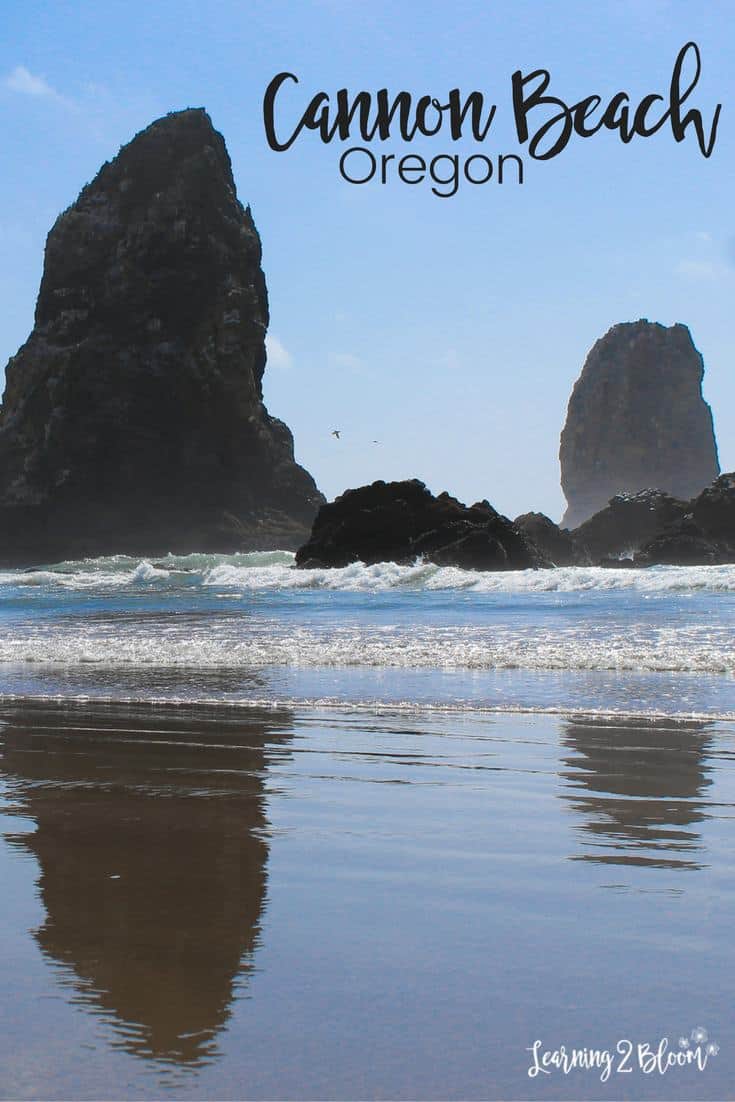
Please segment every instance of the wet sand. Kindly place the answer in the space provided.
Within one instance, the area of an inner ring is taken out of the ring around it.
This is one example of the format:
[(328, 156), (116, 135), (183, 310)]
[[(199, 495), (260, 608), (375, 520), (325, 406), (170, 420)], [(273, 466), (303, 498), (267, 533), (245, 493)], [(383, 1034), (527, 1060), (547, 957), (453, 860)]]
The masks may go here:
[[(733, 727), (722, 723), (591, 719), (580, 716), (367, 712), (25, 702), (0, 704), (0, 882), (3, 886), (0, 1017), (0, 1098), (461, 1098), (720, 1099), (732, 1097), (735, 1039), (731, 1010), (733, 967)], [(700, 1067), (617, 1071), (601, 1083), (599, 1068), (547, 1068), (532, 1078), (534, 1042), (539, 1054), (571, 1048), (614, 1052), (621, 1038), (656, 1049), (664, 1036), (676, 1051), (697, 1026), (720, 1048)]]

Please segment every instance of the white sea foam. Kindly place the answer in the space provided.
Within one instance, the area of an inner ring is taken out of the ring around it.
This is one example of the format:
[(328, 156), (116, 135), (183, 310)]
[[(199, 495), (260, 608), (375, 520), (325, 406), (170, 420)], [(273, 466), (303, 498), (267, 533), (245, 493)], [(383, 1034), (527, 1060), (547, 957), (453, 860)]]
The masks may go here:
[(168, 579), (175, 583), (187, 578), (192, 582), (201, 584), (210, 571), (224, 564), (234, 569), (256, 569), (277, 564), (291, 566), (295, 557), (291, 552), (269, 551), (226, 556), (198, 554), (182, 555), (169, 555), (153, 560), (118, 555), (92, 559), (72, 560), (37, 569), (25, 570), (8, 570), (0, 572), (0, 598), (4, 587), (58, 587), (62, 590), (71, 590), (128, 588), (135, 584)]
[(735, 722), (735, 710), (712, 711), (682, 710), (678, 712), (651, 709), (638, 711), (617, 707), (583, 707), (548, 705), (531, 705), (506, 702), (497, 705), (472, 701), (444, 701), (388, 700), (380, 698), (355, 700), (326, 696), (274, 696), (227, 699), (220, 696), (161, 694), (146, 689), (143, 693), (121, 692), (111, 695), (101, 692), (57, 693), (0, 691), (0, 705), (76, 704), (109, 707), (140, 705), (165, 708), (174, 705), (192, 706), (232, 713), (252, 711), (276, 712), (285, 708), (301, 711), (300, 722), (323, 722), (319, 713), (341, 712), (342, 717), (370, 715), (429, 718), (433, 716), (479, 717), (514, 716), (565, 717), (571, 722), (598, 723), (614, 730), (620, 723), (629, 729), (632, 721), (642, 728), (649, 726), (657, 730), (681, 730), (691, 723)]
[[(483, 573), (418, 563), (411, 565), (355, 563), (340, 569), (298, 570), (292, 553), (279, 551), (234, 555), (186, 555), (144, 560), (119, 556), (63, 563), (33, 571), (6, 571), (0, 575), (0, 663), (64, 669), (93, 665), (112, 669), (223, 670), (250, 671), (267, 667), (325, 669), (596, 671), (733, 674), (735, 667), (732, 598), (735, 587), (735, 566), (654, 568), (647, 570), (589, 568)], [(350, 600), (332, 600), (330, 593), (353, 594)], [(392, 595), (375, 602), (371, 595)]]
[(413, 565), (355, 563), (343, 568), (300, 570), (282, 562), (268, 566), (220, 563), (203, 572), (204, 585), (249, 589), (295, 589), (308, 588), (351, 591), (383, 591), (393, 589), (462, 590), (480, 593), (504, 593), (511, 594), (626, 590), (648, 593), (712, 591), (735, 592), (735, 566), (661, 567), (645, 569), (574, 567), (540, 570), (478, 572), (420, 562)]
[(477, 572), (420, 562), (408, 566), (389, 562), (370, 565), (355, 563), (342, 568), (303, 570), (295, 568), (293, 554), (284, 550), (231, 555), (170, 555), (152, 561), (120, 556), (66, 562), (33, 571), (9, 570), (0, 573), (0, 597), (5, 587), (45, 587), (76, 590), (125, 588), (150, 582), (199, 585), (232, 591), (325, 590), (352, 592), (382, 592), (392, 590), (462, 591), (491, 594), (516, 594), (627, 591), (649, 594), (712, 592), (735, 592), (735, 565), (682, 567), (665, 566), (642, 569), (583, 567), (498, 572)]
[(475, 625), (408, 627), (331, 624), (323, 630), (271, 620), (222, 619), (212, 623), (182, 614), (174, 619), (88, 620), (77, 618), (51, 625), (9, 625), (0, 643), (0, 662), (70, 666), (93, 663), (110, 668), (135, 667), (250, 670), (267, 667), (319, 668), (376, 667), (399, 669), (476, 670), (510, 670), (684, 672), (731, 674), (735, 671), (735, 646), (728, 626), (707, 624), (670, 628), (638, 622), (616, 629), (583, 625), (515, 628), (504, 625), (481, 627)]
[(155, 567), (147, 561), (143, 561), (137, 566), (133, 572), (131, 581), (136, 582), (142, 582), (151, 581), (157, 578), (168, 578), (170, 574), (168, 570)]

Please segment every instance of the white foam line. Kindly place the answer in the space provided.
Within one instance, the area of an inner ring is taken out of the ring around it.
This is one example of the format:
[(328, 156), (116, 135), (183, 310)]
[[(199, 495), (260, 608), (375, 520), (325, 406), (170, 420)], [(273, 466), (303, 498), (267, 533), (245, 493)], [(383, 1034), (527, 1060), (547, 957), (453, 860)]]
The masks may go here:
[(162, 630), (150, 631), (151, 624), (119, 623), (113, 619), (50, 626), (14, 624), (0, 643), (0, 664), (69, 668), (92, 665), (112, 670), (140, 669), (256, 671), (272, 667), (350, 669), (508, 670), (706, 674), (721, 676), (735, 672), (735, 648), (728, 624), (651, 627), (644, 621), (631, 622), (626, 628), (601, 627), (582, 621), (573, 627), (518, 628), (469, 625), (413, 628), (342, 626), (323, 631), (266, 620), (250, 620), (245, 635), (236, 621), (221, 622), (206, 632), (185, 617), (163, 621)]
[(185, 577), (191, 585), (244, 592), (255, 590), (318, 590), (352, 592), (419, 591), (460, 591), (489, 594), (544, 594), (586, 592), (633, 591), (653, 596), (666, 593), (735, 592), (735, 565), (630, 569), (591, 567), (567, 567), (544, 570), (477, 572), (451, 567), (441, 567), (419, 560), (410, 566), (387, 562), (368, 565), (358, 562), (342, 568), (303, 570), (295, 568), (292, 552), (266, 551), (228, 555), (169, 555), (154, 559), (119, 556), (66, 562), (32, 571), (10, 570), (0, 573), (0, 587), (58, 587), (65, 590), (161, 585), (179, 585)]
[(352, 702), (333, 698), (252, 698), (235, 700), (212, 697), (187, 698), (149, 695), (145, 696), (101, 696), (86, 694), (65, 695), (55, 694), (0, 693), (0, 708), (6, 704), (34, 705), (40, 702), (45, 703), (103, 706), (126, 706), (183, 707), (186, 711), (204, 707), (223, 711), (303, 709), (310, 711), (339, 711), (348, 714), (447, 715), (474, 716), (520, 715), (562, 717), (572, 720), (604, 719), (629, 720), (643, 723), (726, 722), (735, 722), (735, 712), (696, 712), (634, 711), (623, 709), (512, 705), (478, 705), (473, 702), (435, 703), (421, 703), (414, 701), (392, 701), (370, 700)]

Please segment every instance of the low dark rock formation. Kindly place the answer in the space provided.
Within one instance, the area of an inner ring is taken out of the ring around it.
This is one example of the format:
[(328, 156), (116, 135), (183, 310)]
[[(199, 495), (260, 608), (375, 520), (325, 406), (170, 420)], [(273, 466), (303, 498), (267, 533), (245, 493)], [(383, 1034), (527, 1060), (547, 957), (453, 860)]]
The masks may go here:
[(572, 532), (574, 539), (586, 547), (594, 561), (601, 564), (603, 560), (632, 559), (637, 551), (668, 528), (679, 522), (691, 508), (690, 503), (675, 498), (658, 490), (649, 489), (633, 494), (620, 494), (612, 498), (606, 506)]
[(644, 544), (636, 558), (636, 565), (672, 564), (679, 565), (700, 565), (730, 563), (735, 562), (735, 472), (722, 475), (693, 501), (688, 504), (685, 515)]
[(386, 483), (382, 481), (348, 491), (319, 510), (309, 541), (296, 552), (296, 564), (301, 567), (344, 567), (355, 561), (371, 564), (384, 561), (410, 563), (420, 557), (437, 564), (480, 570), (509, 570), (551, 565), (519, 528), (484, 501), (467, 507), (445, 492), (435, 498), (422, 482), (415, 480)]
[(295, 463), (290, 429), (269, 415), (261, 400), (268, 308), (259, 237), (250, 214), (238, 201), (226, 146), (203, 109), (172, 113), (141, 132), (83, 190), (75, 204), (58, 218), (48, 237), (34, 330), (8, 366), (0, 423), (0, 561), (34, 561), (118, 552), (160, 554), (170, 551), (224, 551), (278, 545), (295, 548), (306, 536), (322, 497), (309, 474)]
[(701, 393), (704, 365), (685, 325), (666, 326), (642, 320), (614, 326), (591, 350), (573, 390), (560, 443), (561, 484), (569, 505), (561, 524), (574, 529), (599, 510), (617, 493), (634, 493), (650, 485), (686, 501), (698, 493), (720, 473), (711, 412)]
[(708, 565), (728, 563), (735, 560), (733, 550), (725, 544), (707, 538), (700, 528), (688, 518), (679, 528), (662, 533), (643, 547), (635, 557), (634, 564), (638, 566), (665, 565)]
[(592, 560), (586, 548), (566, 529), (562, 529), (543, 513), (530, 512), (516, 517), (513, 523), (520, 529), (554, 566), (591, 565)]
[(735, 471), (721, 475), (692, 502), (692, 517), (708, 537), (723, 541), (735, 547)]

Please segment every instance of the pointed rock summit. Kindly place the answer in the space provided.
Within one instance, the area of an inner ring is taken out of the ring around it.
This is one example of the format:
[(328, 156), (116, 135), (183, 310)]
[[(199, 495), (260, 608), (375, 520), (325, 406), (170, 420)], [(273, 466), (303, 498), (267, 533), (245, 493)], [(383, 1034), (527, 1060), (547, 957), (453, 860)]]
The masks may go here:
[(203, 108), (172, 113), (144, 129), (101, 170), (49, 232), (33, 332), (8, 365), (0, 422), (0, 559), (36, 561), (120, 552), (151, 554), (298, 545), (306, 536), (322, 498), (311, 476), (294, 461), (292, 436), (287, 426), (269, 415), (261, 400), (268, 308), (259, 237), (250, 213), (238, 202), (227, 147)]
[(641, 320), (615, 326), (593, 346), (572, 392), (560, 446), (561, 482), (568, 506), (561, 525), (572, 529), (603, 508), (614, 495), (654, 488), (684, 500), (694, 497), (719, 475), (719, 466), (711, 410), (702, 397), (703, 362), (686, 326), (679, 324), (669, 327)]

